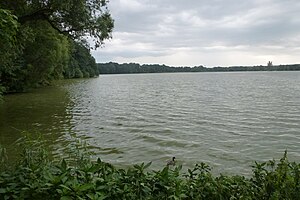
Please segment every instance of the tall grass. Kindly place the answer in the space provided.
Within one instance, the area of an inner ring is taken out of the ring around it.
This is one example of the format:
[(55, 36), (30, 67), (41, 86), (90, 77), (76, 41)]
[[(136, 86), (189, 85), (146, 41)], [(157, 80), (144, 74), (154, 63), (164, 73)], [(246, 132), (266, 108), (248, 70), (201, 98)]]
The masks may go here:
[(20, 142), (23, 146), (20, 158), (13, 167), (6, 164), (7, 156), (5, 150), (1, 147), (0, 154), (0, 199), (59, 199), (63, 200), (76, 199), (89, 199), (93, 200), (110, 199), (201, 199), (209, 200), (220, 199), (255, 199), (259, 200), (268, 199), (300, 199), (300, 167), (299, 163), (289, 162), (286, 151), (281, 159), (277, 161), (273, 160), (261, 163), (256, 162), (252, 168), (252, 173), (250, 177), (246, 177), (238, 175), (228, 176), (220, 174), (216, 176), (211, 173), (211, 168), (205, 163), (196, 164), (193, 168), (183, 172), (181, 166), (167, 167), (157, 171), (151, 171), (150, 167), (151, 163), (134, 165), (127, 169), (117, 168), (110, 164), (103, 162), (99, 159), (96, 161), (92, 161), (88, 152), (79, 148), (74, 149), (74, 155), (67, 159), (52, 160), (45, 149), (42, 142), (36, 141), (30, 141), (25, 138)]

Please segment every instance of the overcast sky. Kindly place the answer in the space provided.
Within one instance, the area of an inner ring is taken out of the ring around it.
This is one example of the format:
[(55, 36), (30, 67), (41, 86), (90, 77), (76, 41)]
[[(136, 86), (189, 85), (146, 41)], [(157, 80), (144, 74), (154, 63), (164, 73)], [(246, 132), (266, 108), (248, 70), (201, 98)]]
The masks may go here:
[(194, 66), (203, 65), (208, 67), (215, 66), (260, 65), (266, 65), (269, 60), (276, 64), (283, 64), (300, 63), (300, 0), (110, 0), (108, 7), (115, 21), (115, 28), (113, 34), (113, 39), (106, 41), (104, 47), (92, 52), (97, 62), (114, 62), (125, 63), (134, 62), (142, 64), (158, 63), (173, 66)]

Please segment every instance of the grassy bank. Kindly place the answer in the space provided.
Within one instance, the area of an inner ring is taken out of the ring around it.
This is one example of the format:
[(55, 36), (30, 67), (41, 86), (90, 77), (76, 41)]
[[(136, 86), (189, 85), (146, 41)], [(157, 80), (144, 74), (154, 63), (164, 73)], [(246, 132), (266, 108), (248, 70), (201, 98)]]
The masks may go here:
[(166, 167), (158, 171), (151, 171), (151, 163), (134, 165), (127, 169), (119, 169), (108, 163), (103, 162), (99, 159), (96, 161), (92, 161), (88, 152), (79, 148), (73, 149), (73, 155), (68, 159), (51, 159), (44, 147), (42, 142), (32, 141), (26, 139), (21, 142), (23, 150), (19, 160), (13, 165), (7, 166), (7, 156), (3, 148), (0, 152), (1, 156), (0, 160), (1, 164), (0, 169), (0, 199), (60, 199), (64, 200), (73, 199), (256, 199), (260, 200), (265, 199), (300, 199), (300, 163), (290, 162), (289, 163), (286, 152), (279, 161), (272, 160), (262, 163), (254, 163), (251, 176), (247, 177), (236, 175), (228, 176), (223, 174), (216, 176), (212, 175), (210, 167), (204, 163), (196, 164), (194, 168), (190, 169), (186, 172), (182, 171), (180, 166), (170, 167)]

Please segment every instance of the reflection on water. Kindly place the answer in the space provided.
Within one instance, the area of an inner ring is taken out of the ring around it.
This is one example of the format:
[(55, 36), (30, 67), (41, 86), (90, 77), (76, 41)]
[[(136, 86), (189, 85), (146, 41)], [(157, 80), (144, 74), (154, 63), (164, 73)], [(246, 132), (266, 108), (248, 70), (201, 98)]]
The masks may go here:
[(64, 139), (66, 130), (70, 129), (69, 117), (66, 113), (66, 109), (69, 104), (69, 98), (67, 94), (67, 91), (62, 88), (56, 87), (49, 87), (41, 89), (35, 90), (28, 93), (14, 94), (5, 96), (4, 103), (0, 104), (0, 140), (2, 145), (7, 148), (9, 153), (13, 155), (9, 157), (14, 157), (16, 152), (18, 149), (15, 142), (18, 138), (27, 134), (36, 135), (42, 135), (47, 141), (54, 151), (60, 146), (64, 145)]
[(76, 137), (88, 142), (91, 149), (104, 160), (120, 165), (125, 166), (135, 163), (153, 161), (153, 168), (162, 167), (167, 159), (175, 155), (183, 166), (191, 167), (194, 163), (203, 161), (212, 164), (217, 171), (248, 173), (253, 160), (263, 160), (281, 157), (285, 149), (288, 149), (290, 159), (299, 161), (300, 155), (299, 143), (300, 139), (300, 72), (264, 72), (242, 73), (193, 73), (159, 74), (109, 75), (93, 79), (58, 82), (56, 87), (47, 88), (30, 93), (6, 96), (4, 104), (0, 106), (0, 120), (1, 142), (9, 147), (20, 135), (19, 130), (37, 131), (45, 134), (50, 144), (58, 153), (62, 153), (66, 145)]

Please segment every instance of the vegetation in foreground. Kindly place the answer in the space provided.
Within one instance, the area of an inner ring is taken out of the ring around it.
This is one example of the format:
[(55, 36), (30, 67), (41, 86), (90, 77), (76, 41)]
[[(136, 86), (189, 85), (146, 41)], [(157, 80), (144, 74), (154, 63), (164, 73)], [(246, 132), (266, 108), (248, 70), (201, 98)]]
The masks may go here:
[(212, 175), (210, 167), (204, 163), (196, 164), (193, 169), (189, 169), (186, 173), (182, 172), (180, 166), (173, 167), (166, 167), (158, 171), (152, 171), (148, 169), (151, 163), (135, 165), (127, 169), (119, 169), (108, 163), (103, 162), (99, 159), (96, 161), (92, 161), (87, 151), (77, 148), (73, 155), (66, 159), (56, 160), (50, 159), (41, 142), (25, 140), (22, 141), (23, 148), (22, 155), (14, 166), (6, 166), (7, 157), (4, 148), (0, 152), (1, 156), (0, 177), (0, 199), (60, 199), (64, 200), (73, 199), (257, 199), (261, 200), (266, 199), (300, 199), (300, 164), (288, 161), (286, 151), (282, 158), (278, 161), (272, 160), (262, 163), (254, 163), (252, 176), (248, 177), (237, 175), (230, 176), (221, 174), (217, 176)]

